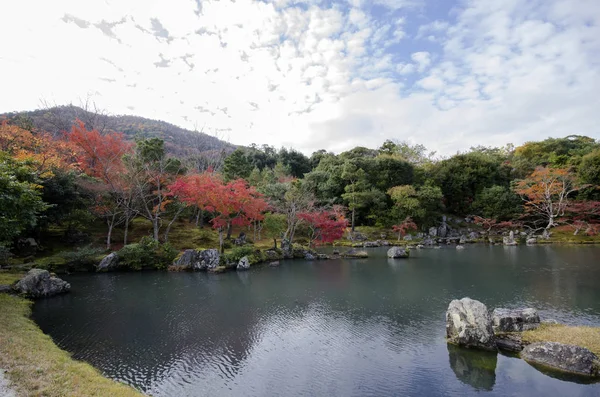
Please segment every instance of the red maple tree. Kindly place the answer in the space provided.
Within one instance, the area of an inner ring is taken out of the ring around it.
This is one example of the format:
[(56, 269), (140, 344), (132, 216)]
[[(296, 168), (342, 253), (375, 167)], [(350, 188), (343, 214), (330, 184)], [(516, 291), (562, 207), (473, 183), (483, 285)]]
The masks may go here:
[(298, 214), (298, 218), (305, 222), (308, 226), (309, 248), (311, 248), (314, 241), (317, 244), (330, 243), (341, 238), (348, 224), (348, 220), (344, 217), (342, 208), (337, 207), (331, 210), (317, 209), (310, 211), (302, 212)]
[(397, 233), (398, 233), (398, 242), (408, 231), (413, 230), (417, 230), (417, 226), (413, 221), (411, 217), (406, 217), (404, 221), (401, 223), (397, 225), (393, 225), (392, 230)]

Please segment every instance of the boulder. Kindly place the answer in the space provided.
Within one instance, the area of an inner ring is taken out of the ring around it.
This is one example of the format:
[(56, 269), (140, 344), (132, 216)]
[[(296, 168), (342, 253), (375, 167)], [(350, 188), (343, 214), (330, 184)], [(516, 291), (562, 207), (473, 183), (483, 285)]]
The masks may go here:
[(426, 247), (425, 246), (421, 244), (419, 244), (415, 247), (418, 249), (422, 249)]
[(478, 233), (473, 231), (469, 233), (469, 237), (471, 241), (475, 241), (481, 236)]
[(108, 255), (104, 257), (96, 267), (97, 272), (98, 271), (103, 271), (114, 270), (118, 265), (118, 257), (116, 252), (113, 252)]
[(478, 348), (486, 350), (497, 350), (492, 325), (492, 321), (486, 306), (481, 302), (468, 298), (464, 298), (460, 300), (452, 300), (446, 313), (446, 333), (448, 342), (470, 348)]
[(173, 265), (168, 269), (173, 270), (191, 270), (195, 268), (198, 261), (198, 251), (191, 249), (186, 249), (180, 256), (174, 260)]
[(504, 237), (503, 238), (503, 245), (508, 246), (516, 246), (517, 244), (517, 243), (514, 237), (514, 232), (512, 231), (510, 231), (509, 235)]
[(247, 256), (243, 256), (239, 261), (236, 268), (238, 270), (247, 270), (251, 267), (250, 266), (249, 260)]
[(293, 258), (293, 248), (291, 243), (288, 239), (284, 238), (281, 241), (281, 249), (283, 253), (283, 258), (284, 258), (288, 259)]
[(270, 265), (268, 266), (272, 267), (276, 267), (280, 266), (280, 262), (278, 261), (274, 261), (268, 264)]
[(504, 333), (495, 335), (496, 339), (496, 346), (501, 350), (513, 352), (520, 352), (524, 347), (522, 339), (522, 335), (519, 333)]
[(343, 257), (350, 258), (368, 258), (368, 253), (365, 251), (354, 249), (350, 249), (342, 254)]
[(413, 239), (411, 234), (408, 234), (402, 238), (404, 239), (402, 240), (407, 241), (412, 241), (412, 239)]
[(363, 243), (363, 247), (368, 248), (380, 247), (382, 245), (377, 241), (367, 241)]
[(438, 229), (435, 227), (431, 227), (429, 230), (429, 236), (432, 237), (436, 237), (437, 235)]
[(15, 284), (15, 290), (20, 293), (32, 298), (48, 297), (59, 294), (69, 292), (71, 287), (69, 283), (61, 279), (51, 275), (47, 270), (37, 269), (31, 269), (24, 277)]
[(391, 247), (387, 252), (387, 257), (395, 259), (400, 258), (408, 258), (409, 256), (409, 251), (406, 249), (399, 247)]
[(526, 346), (521, 353), (521, 357), (528, 362), (545, 366), (558, 370), (581, 375), (596, 377), (600, 376), (600, 359), (593, 353), (587, 349), (579, 346), (569, 345), (553, 342), (537, 342)]
[(304, 259), (310, 261), (314, 261), (316, 258), (316, 256), (312, 254), (313, 253), (307, 251), (304, 255)]
[(264, 252), (266, 260), (270, 261), (274, 261), (282, 258), (282, 256), (276, 251), (271, 249), (264, 251)]
[(338, 249), (334, 249), (332, 252), (332, 255), (340, 255), (340, 251)]
[(535, 238), (529, 238), (526, 240), (526, 244), (529, 245), (533, 245), (537, 244), (537, 239)]
[(197, 259), (194, 263), (193, 270), (213, 270), (219, 266), (220, 255), (217, 249), (206, 249), (208, 250), (201, 251), (197, 253)]
[(377, 242), (379, 245), (380, 246), (390, 246), (390, 245), (389, 241), (385, 240), (377, 240)]
[(463, 235), (461, 235), (459, 240), (459, 244), (467, 244), (465, 243), (469, 242), (469, 240), (467, 236)]
[(239, 237), (234, 240), (234, 244), (240, 246), (246, 244), (246, 235), (244, 232), (240, 232)]
[(462, 245), (457, 245), (456, 248), (458, 250), (462, 250), (466, 248)]
[(348, 239), (352, 241), (364, 241), (368, 240), (367, 236), (359, 232), (354, 232), (349, 234)]
[(0, 284), (0, 293), (5, 293), (9, 294), (13, 292), (13, 290), (11, 286), (10, 285), (6, 285), (2, 284), (1, 286)]
[(495, 308), (493, 312), (492, 317), (492, 323), (494, 332), (519, 332), (537, 328), (540, 324), (540, 318), (536, 310), (532, 308), (518, 309)]
[(327, 260), (331, 258), (328, 255), (319, 253), (318, 255), (317, 253), (317, 259), (322, 260)]

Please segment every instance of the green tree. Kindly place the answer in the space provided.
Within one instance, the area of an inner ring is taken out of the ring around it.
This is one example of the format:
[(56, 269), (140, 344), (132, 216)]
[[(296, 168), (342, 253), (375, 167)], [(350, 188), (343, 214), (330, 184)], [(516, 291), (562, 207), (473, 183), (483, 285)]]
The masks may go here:
[(421, 225), (428, 225), (438, 218), (443, 209), (442, 201), (443, 197), (441, 189), (436, 186), (426, 185), (416, 188), (410, 185), (400, 185), (392, 188), (388, 190), (388, 194), (394, 203), (394, 219), (396, 222), (406, 219), (408, 216)]
[(225, 159), (224, 164), (223, 170), (223, 174), (226, 180), (244, 179), (248, 178), (253, 168), (251, 164), (246, 157), (245, 152), (241, 149), (236, 149), (232, 154)]
[(522, 213), (522, 201), (519, 196), (514, 193), (511, 189), (503, 186), (494, 185), (494, 186), (482, 189), (481, 193), (478, 193), (474, 202), (473, 207), (477, 214), (487, 218), (503, 221), (512, 219), (519, 214)]
[(592, 185), (596, 186), (600, 186), (600, 149), (597, 149), (592, 152), (582, 157), (581, 162), (578, 169), (579, 177), (583, 183)]
[(25, 163), (14, 160), (4, 153), (0, 151), (0, 208), (2, 208), (2, 214), (0, 217), (0, 247), (6, 250), (11, 245), (14, 238), (18, 236), (27, 229), (32, 228), (37, 224), (39, 214), (47, 209), (48, 205), (42, 201), (41, 194), (41, 187), (37, 182), (35, 172)]

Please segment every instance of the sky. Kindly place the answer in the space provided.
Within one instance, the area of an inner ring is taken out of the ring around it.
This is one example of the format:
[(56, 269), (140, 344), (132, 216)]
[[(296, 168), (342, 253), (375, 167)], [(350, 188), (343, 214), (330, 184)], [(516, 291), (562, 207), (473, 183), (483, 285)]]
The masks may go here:
[(600, 138), (600, 0), (386, 0), (308, 1), (102, 0), (21, 0), (1, 2), (0, 112), (38, 109), (43, 104), (76, 104), (88, 98), (111, 114), (130, 114), (167, 121), (185, 128), (198, 129), (237, 145), (260, 144), (293, 147), (307, 154), (319, 149), (338, 152), (357, 146), (376, 148), (387, 139), (423, 144), (440, 155), (449, 155), (478, 145), (500, 146), (575, 134)]

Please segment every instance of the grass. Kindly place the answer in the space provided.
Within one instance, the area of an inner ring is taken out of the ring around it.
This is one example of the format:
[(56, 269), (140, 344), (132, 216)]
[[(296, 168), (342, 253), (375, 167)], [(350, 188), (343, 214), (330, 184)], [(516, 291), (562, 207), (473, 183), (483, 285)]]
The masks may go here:
[(600, 358), (600, 327), (576, 326), (569, 326), (561, 324), (543, 324), (535, 330), (525, 331), (521, 334), (525, 343), (544, 342), (556, 342), (566, 344), (574, 345), (587, 348)]
[[(22, 298), (4, 294), (0, 294), (0, 312), (2, 316), (0, 323), (0, 368), (5, 369), (12, 386), (20, 396), (40, 396), (57, 397), (68, 396), (72, 397), (85, 396), (139, 396), (143, 395), (130, 387), (103, 377), (100, 372), (88, 364), (74, 360), (68, 353), (57, 347), (49, 336), (44, 334), (39, 328), (29, 317), (31, 313), (31, 302)], [(7, 280), (13, 275), (9, 273), (0, 273), (1, 280)]]
[(21, 277), (25, 274), (21, 273), (16, 273), (12, 272), (0, 271), (0, 285), (9, 285), (21, 279)]

